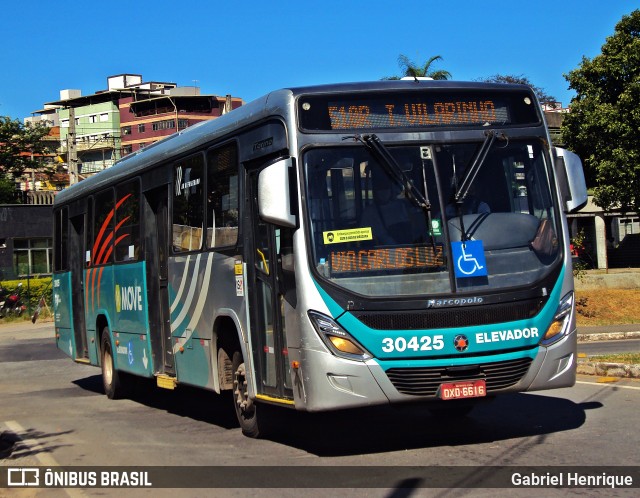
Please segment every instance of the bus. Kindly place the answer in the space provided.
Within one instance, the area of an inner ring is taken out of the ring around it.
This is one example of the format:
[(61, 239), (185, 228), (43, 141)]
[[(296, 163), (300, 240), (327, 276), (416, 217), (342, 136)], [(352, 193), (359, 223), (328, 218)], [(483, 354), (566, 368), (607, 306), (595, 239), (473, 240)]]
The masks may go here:
[(586, 187), (579, 157), (552, 146), (540, 104), (529, 86), (412, 79), (280, 89), (211, 121), (187, 128), (58, 193), (54, 206), (54, 266), (53, 291), (56, 346), (77, 362), (101, 367), (105, 393), (110, 399), (128, 395), (136, 377), (152, 378), (161, 389), (189, 385), (220, 393), (228, 390), (243, 434), (254, 438), (266, 433), (273, 405), (310, 412), (403, 403), (427, 403), (434, 416), (465, 416), (477, 403), (502, 394), (573, 386), (575, 381), (576, 343), (574, 289), (566, 214), (586, 203)]

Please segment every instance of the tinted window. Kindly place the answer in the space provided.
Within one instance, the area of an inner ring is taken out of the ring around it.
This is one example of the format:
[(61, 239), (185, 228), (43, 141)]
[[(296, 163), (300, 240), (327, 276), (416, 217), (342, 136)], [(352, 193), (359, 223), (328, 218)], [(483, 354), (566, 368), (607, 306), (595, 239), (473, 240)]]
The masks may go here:
[(204, 155), (198, 154), (176, 164), (174, 168), (173, 226), (173, 244), (174, 252), (183, 252), (201, 249), (202, 244), (203, 216), (203, 195), (204, 183), (203, 179), (204, 167)]
[(238, 181), (237, 148), (235, 144), (229, 144), (222, 147), (208, 152), (207, 157), (207, 189), (207, 246), (211, 248), (235, 245), (238, 234)]

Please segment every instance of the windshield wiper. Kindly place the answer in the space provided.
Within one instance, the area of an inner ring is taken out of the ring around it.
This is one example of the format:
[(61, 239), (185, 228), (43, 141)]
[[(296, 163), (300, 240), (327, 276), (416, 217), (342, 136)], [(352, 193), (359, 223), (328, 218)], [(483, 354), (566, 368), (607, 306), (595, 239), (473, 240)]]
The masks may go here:
[[(435, 255), (435, 239), (433, 233), (431, 214), (431, 203), (415, 186), (411, 180), (403, 171), (386, 147), (375, 134), (361, 136), (357, 135), (343, 138), (352, 138), (361, 142), (370, 150), (394, 181), (402, 187), (404, 196), (420, 208), (425, 216), (427, 223), (427, 229), (430, 235)], [(425, 194), (427, 193), (425, 179)]]
[(403, 194), (417, 206), (426, 212), (431, 210), (431, 204), (414, 185), (401, 168), (385, 146), (375, 134), (370, 135), (365, 135), (361, 137), (354, 137), (366, 145), (380, 161), (381, 164), (396, 183), (398, 183), (403, 189)]
[[(477, 175), (485, 161), (487, 156), (491, 149), (497, 137), (496, 132), (491, 130), (485, 132), (485, 139), (473, 159), (469, 167), (466, 168), (460, 184), (457, 184), (454, 170), (454, 181), (456, 181), (456, 190), (453, 196), (453, 202), (456, 206), (457, 214), (460, 220), (461, 239), (464, 243), (467, 239), (463, 216), (463, 204)], [(500, 139), (507, 139), (505, 134), (501, 132)]]
[[(480, 148), (474, 158), (470, 166), (465, 171), (462, 179), (459, 185), (458, 184), (453, 199), (454, 203), (459, 206), (462, 206), (479, 171), (484, 163), (489, 152), (497, 136), (495, 131), (491, 130), (485, 132), (486, 137)], [(505, 135), (501, 134), (500, 139), (506, 139)]]

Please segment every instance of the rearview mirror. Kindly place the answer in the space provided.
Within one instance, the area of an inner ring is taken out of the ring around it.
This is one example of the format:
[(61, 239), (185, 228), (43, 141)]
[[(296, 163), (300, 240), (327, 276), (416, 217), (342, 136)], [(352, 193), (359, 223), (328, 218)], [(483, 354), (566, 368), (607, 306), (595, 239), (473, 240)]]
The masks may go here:
[(259, 173), (258, 182), (258, 204), (259, 214), (264, 220), (280, 226), (291, 227), (296, 227), (296, 216), (292, 209), (291, 197), (295, 190), (295, 174), (292, 158), (286, 158), (278, 161), (268, 166)]
[(587, 190), (582, 163), (578, 155), (568, 150), (556, 147), (555, 149), (556, 155), (556, 173), (559, 179), (561, 196), (564, 203), (566, 212), (573, 212), (578, 210), (584, 206), (587, 202)]

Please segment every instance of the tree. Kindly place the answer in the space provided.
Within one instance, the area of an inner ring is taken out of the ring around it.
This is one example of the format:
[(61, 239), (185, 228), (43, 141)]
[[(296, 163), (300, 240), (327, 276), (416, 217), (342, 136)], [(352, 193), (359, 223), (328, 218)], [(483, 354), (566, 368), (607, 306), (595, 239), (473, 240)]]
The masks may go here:
[(9, 179), (4, 177), (0, 177), (0, 204), (11, 204), (16, 203), (16, 187), (14, 182)]
[(410, 60), (407, 56), (401, 54), (398, 58), (398, 64), (402, 72), (402, 76), (394, 76), (382, 78), (386, 80), (398, 80), (402, 77), (428, 77), (437, 80), (446, 80), (451, 78), (451, 74), (445, 70), (436, 70), (431, 68), (435, 61), (441, 61), (442, 57), (438, 55), (430, 58), (422, 65), (419, 65)]
[(544, 89), (533, 84), (530, 81), (525, 75), (505, 75), (495, 74), (495, 75), (485, 78), (479, 80), (481, 81), (493, 83), (518, 84), (524, 84), (530, 86), (536, 95), (540, 103), (549, 105), (555, 108), (556, 100), (554, 96), (547, 94)]
[(50, 128), (42, 124), (24, 125), (17, 120), (13, 120), (9, 117), (0, 117), (0, 174), (17, 178), (21, 177), (26, 169), (42, 170), (41, 157), (48, 152), (47, 143), (42, 139), (48, 135)]
[(606, 210), (611, 208), (640, 211), (640, 11), (637, 10), (622, 18), (615, 28), (614, 34), (607, 38), (601, 50), (601, 54), (591, 59), (584, 57), (578, 67), (565, 76), (571, 89), (575, 90), (576, 95), (571, 102), (571, 112), (566, 115), (562, 127), (563, 138), (568, 147), (581, 156), (584, 163), (588, 186), (593, 188), (595, 203)]

